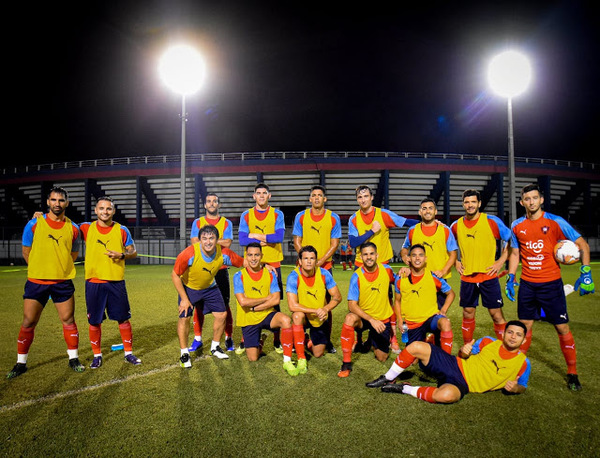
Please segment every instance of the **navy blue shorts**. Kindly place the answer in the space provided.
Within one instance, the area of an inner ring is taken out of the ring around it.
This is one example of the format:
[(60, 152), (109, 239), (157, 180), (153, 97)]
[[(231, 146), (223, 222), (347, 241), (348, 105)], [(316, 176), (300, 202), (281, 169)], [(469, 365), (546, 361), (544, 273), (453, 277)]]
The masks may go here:
[(370, 342), (373, 347), (385, 353), (389, 353), (390, 340), (392, 335), (391, 322), (385, 323), (386, 328), (381, 334), (376, 331), (367, 320), (362, 320), (362, 327), (361, 331), (363, 332), (367, 330), (369, 331), (369, 335), (365, 342), (366, 343)]
[(470, 283), (461, 280), (460, 293), (460, 307), (478, 307), (478, 297), (481, 296), (482, 305), (488, 309), (503, 308), (503, 300), (499, 280), (497, 277), (480, 283)]
[(309, 331), (310, 338), (314, 346), (315, 345), (324, 345), (329, 342), (328, 329), (330, 329), (330, 322), (328, 318), (327, 320), (322, 323), (321, 326), (317, 327), (313, 326), (307, 319), (305, 326), (304, 324), (304, 329)]
[(425, 341), (427, 333), (434, 333), (438, 331), (437, 327), (439, 319), (443, 317), (443, 315), (436, 314), (427, 319), (422, 325), (417, 328), (411, 329), (408, 330), (408, 343), (411, 343), (415, 341)]
[(569, 322), (567, 311), (567, 306), (563, 283), (562, 279), (541, 283), (533, 283), (521, 279), (518, 291), (518, 318), (524, 320), (532, 320), (539, 319), (539, 314), (540, 308), (544, 310), (545, 314), (545, 320), (552, 324), (564, 324)]
[[(219, 288), (215, 286), (207, 289), (199, 290), (191, 289), (184, 285), (188, 297), (193, 306), (186, 311), (182, 312), (179, 316), (181, 318), (192, 317), (194, 308), (198, 307), (204, 315), (215, 312), (226, 312), (226, 307)], [(178, 304), (182, 299), (178, 296)]]
[(44, 307), (50, 298), (50, 296), (55, 304), (65, 302), (72, 298), (75, 290), (72, 280), (66, 280), (58, 283), (45, 285), (32, 282), (27, 280), (24, 287), (23, 299), (30, 299), (38, 301)]
[(229, 272), (226, 268), (224, 269), (220, 269), (215, 276), (215, 281), (220, 291), (223, 298), (225, 304), (227, 308), (229, 308), (230, 298), (230, 283)]
[(241, 328), (242, 330), (244, 345), (246, 348), (259, 347), (260, 345), (260, 338), (262, 330), (268, 330), (273, 332), (280, 328), (272, 329), (270, 324), (274, 317), (277, 312), (273, 311), (266, 316), (260, 323), (253, 325), (248, 325)]
[(431, 349), (431, 353), (428, 364), (426, 366), (419, 360), (419, 364), (422, 370), (427, 374), (437, 379), (438, 383), (438, 387), (446, 383), (451, 384), (457, 387), (461, 394), (461, 399), (469, 391), (467, 383), (464, 378), (457, 362), (457, 356), (453, 356), (447, 353), (440, 348), (429, 343)]
[(88, 322), (93, 325), (97, 325), (103, 322), (107, 314), (109, 319), (117, 321), (125, 321), (131, 318), (130, 306), (124, 280), (122, 281), (114, 281), (103, 283), (97, 283), (86, 281), (85, 288), (85, 292)]

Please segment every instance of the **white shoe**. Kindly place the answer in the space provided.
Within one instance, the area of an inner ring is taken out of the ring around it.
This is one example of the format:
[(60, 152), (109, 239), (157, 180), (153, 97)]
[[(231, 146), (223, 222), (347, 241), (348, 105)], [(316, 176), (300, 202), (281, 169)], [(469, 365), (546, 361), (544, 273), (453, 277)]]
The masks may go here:
[(180, 363), (181, 367), (186, 368), (191, 368), (192, 366), (191, 358), (190, 357), (189, 353), (184, 353), (180, 358)]
[(222, 349), (219, 345), (212, 350), (211, 351), (211, 355), (216, 357), (219, 359), (229, 359), (229, 357)]

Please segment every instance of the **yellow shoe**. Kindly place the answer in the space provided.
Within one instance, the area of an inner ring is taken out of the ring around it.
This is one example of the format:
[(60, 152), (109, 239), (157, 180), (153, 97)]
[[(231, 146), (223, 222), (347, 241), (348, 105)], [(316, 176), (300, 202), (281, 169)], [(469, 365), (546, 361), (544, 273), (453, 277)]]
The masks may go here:
[(283, 368), (286, 370), (289, 375), (293, 376), (297, 376), (299, 372), (298, 373), (298, 368), (295, 366), (294, 365), (292, 361), (287, 361), (283, 363)]
[(305, 359), (299, 359), (297, 363), (297, 367), (298, 371), (299, 374), (303, 374), (307, 373), (307, 360)]

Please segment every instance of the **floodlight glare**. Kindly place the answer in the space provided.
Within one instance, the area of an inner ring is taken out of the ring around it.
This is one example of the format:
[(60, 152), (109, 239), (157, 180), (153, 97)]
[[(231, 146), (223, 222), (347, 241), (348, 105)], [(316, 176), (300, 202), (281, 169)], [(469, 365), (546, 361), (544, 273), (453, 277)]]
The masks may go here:
[(491, 87), (498, 95), (509, 98), (515, 97), (525, 91), (531, 81), (532, 73), (528, 59), (523, 55), (515, 51), (510, 50), (502, 53), (493, 58), (489, 65), (488, 72), (488, 80)]
[(203, 82), (205, 71), (205, 67), (204, 62), (199, 53), (189, 46), (183, 45), (179, 45), (173, 47), (166, 51), (159, 63), (159, 72), (162, 79), (169, 88), (179, 94), (184, 96), (193, 94), (199, 90)]

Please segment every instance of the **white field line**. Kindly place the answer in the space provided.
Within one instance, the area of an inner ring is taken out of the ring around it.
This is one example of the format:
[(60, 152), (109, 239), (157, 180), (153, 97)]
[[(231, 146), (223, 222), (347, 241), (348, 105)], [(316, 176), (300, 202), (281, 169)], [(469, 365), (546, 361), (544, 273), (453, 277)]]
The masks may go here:
[(3, 413), (39, 404), (44, 402), (48, 402), (80, 394), (85, 392), (92, 391), (136, 379), (161, 373), (165, 372), (174, 368), (178, 367), (178, 364), (173, 364), (171, 365), (167, 365), (161, 368), (153, 369), (146, 373), (134, 374), (124, 377), (111, 380), (98, 384), (84, 387), (74, 390), (48, 395), (33, 399), (23, 401), (13, 404), (2, 406), (0, 406), (0, 413)]

